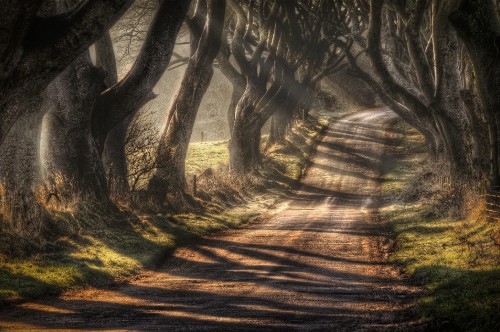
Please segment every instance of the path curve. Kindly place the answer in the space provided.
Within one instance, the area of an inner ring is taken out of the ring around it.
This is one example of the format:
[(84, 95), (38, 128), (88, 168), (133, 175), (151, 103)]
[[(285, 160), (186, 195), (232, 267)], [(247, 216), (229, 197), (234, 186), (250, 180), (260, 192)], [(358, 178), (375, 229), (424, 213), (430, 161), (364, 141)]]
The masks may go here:
[(397, 270), (386, 262), (388, 237), (378, 217), (377, 208), (381, 201), (378, 195), (382, 172), (390, 160), (384, 153), (394, 141), (391, 126), (397, 116), (386, 108), (378, 108), (355, 113), (332, 124), (323, 139), (299, 190), (277, 206), (269, 219), (229, 231), (184, 248), (179, 248), (160, 270), (143, 272), (124, 285), (109, 290), (91, 289), (66, 293), (58, 300), (42, 300), (0, 312), (0, 328), (128, 329), (189, 330), (301, 330), (409, 330), (413, 324), (407, 313), (409, 299), (415, 290), (405, 284)]

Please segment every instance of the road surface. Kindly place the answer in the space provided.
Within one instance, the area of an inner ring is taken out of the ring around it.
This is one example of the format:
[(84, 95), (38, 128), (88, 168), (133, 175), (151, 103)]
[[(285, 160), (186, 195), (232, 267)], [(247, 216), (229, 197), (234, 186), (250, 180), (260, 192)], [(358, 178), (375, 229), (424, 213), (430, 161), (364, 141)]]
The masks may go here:
[(28, 303), (0, 312), (0, 328), (122, 329), (176, 331), (211, 330), (224, 331), (247, 330), (273, 330), (300, 331), (323, 330), (337, 331), (382, 330), (412, 330), (415, 326), (408, 312), (410, 298), (416, 290), (406, 284), (396, 269), (386, 262), (389, 243), (388, 234), (378, 215), (380, 203), (379, 187), (383, 170), (390, 166), (391, 158), (384, 153), (395, 140), (391, 126), (396, 116), (384, 107), (355, 113), (332, 124), (326, 133), (299, 190), (273, 209), (270, 217), (238, 229), (229, 231), (177, 250), (159, 270), (142, 272), (127, 284), (110, 289), (90, 289), (68, 292), (58, 298)]

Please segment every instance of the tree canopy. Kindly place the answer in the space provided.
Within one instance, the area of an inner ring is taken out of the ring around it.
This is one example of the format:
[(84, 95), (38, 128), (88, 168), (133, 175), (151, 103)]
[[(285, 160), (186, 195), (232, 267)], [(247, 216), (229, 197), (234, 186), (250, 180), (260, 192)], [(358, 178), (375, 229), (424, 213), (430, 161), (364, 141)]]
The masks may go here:
[[(186, 191), (185, 160), (197, 113), (215, 70), (221, 72), (234, 87), (227, 112), (229, 163), (230, 171), (237, 174), (258, 173), (262, 167), (261, 148), (262, 127), (271, 122), (269, 145), (283, 140), (288, 127), (295, 121), (306, 120), (316, 95), (321, 93), (324, 80), (339, 77), (358, 83), (361, 87), (352, 95), (370, 89), (375, 104), (385, 104), (422, 134), (434, 160), (447, 164), (448, 175), (459, 197), (466, 191), (477, 192), (500, 185), (499, 155), (500, 119), (500, 28), (498, 1), (380, 0), (245, 0), (147, 1), (34, 0), (18, 2), (6, 1), (0, 7), (0, 200), (3, 232), (14, 232), (22, 236), (42, 237), (51, 224), (53, 213), (70, 205), (76, 209), (97, 204), (107, 211), (121, 207), (150, 211), (200, 209), (200, 200)], [(144, 106), (158, 95), (152, 91), (163, 76), (169, 75), (168, 67), (185, 66), (184, 76), (169, 108), (161, 130), (151, 129), (140, 120)], [(154, 135), (159, 137), (155, 144), (144, 144), (133, 150), (129, 144), (132, 138), (148, 142)], [(189, 55), (175, 52), (176, 43), (189, 45)], [(145, 183), (139, 191), (137, 176)], [(131, 151), (136, 151), (136, 160), (130, 160)]]

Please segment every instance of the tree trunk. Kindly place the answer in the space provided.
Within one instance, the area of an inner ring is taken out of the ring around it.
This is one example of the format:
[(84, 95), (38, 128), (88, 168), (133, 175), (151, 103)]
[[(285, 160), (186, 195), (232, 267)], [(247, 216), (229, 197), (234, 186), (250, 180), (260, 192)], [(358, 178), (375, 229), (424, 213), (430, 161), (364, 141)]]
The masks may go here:
[(42, 101), (40, 97), (23, 95), (23, 101), (16, 102), (16, 107), (22, 108), (22, 112), (4, 140), (0, 150), (0, 202), (2, 227), (6, 231), (30, 238), (36, 241), (42, 233), (48, 220), (48, 215), (44, 206), (44, 201), (47, 197), (45, 193), (40, 186), (40, 167), (40, 155), (39, 144), (43, 112), (41, 108)]
[(477, 87), (480, 99), (489, 123), (490, 141), (490, 187), (500, 186), (499, 161), (499, 155), (498, 148), (500, 133), (500, 95), (498, 92), (500, 88), (500, 51), (498, 47), (500, 43), (500, 23), (495, 5), (493, 1), (484, 1), (464, 0), (458, 9), (449, 18), (458, 34), (464, 43), (471, 61), (473, 65)]
[(189, 198), (185, 191), (186, 184), (185, 175), (185, 159), (197, 112), (203, 96), (207, 89), (214, 71), (211, 66), (200, 65), (190, 62), (187, 69), (179, 91), (176, 97), (170, 112), (169, 121), (161, 138), (157, 154), (156, 171), (149, 183), (148, 189), (154, 200), (155, 204), (162, 206), (166, 205), (175, 210), (184, 210), (193, 204), (193, 200)]
[[(132, 68), (122, 80), (101, 94), (97, 100), (92, 115), (92, 132), (97, 145), (98, 151), (102, 156), (107, 171), (110, 176), (108, 180), (112, 187), (112, 197), (125, 205), (130, 203), (130, 190), (126, 165), (125, 140), (130, 122), (136, 114), (147, 102), (156, 97), (152, 91), (169, 65), (177, 36), (190, 5), (191, 1), (163, 0), (160, 4), (149, 29), (141, 50)], [(96, 45), (96, 50), (98, 54), (97, 60), (106, 70), (114, 73), (116, 70), (112, 55), (112, 46), (110, 40), (104, 36)]]
[[(127, 165), (125, 150), (126, 137), (129, 125), (133, 119), (134, 113), (126, 118), (112, 129), (109, 132), (104, 144), (104, 149), (102, 153), (102, 160), (106, 174), (108, 190), (113, 201), (124, 205), (130, 204), (130, 187), (128, 182)], [(118, 82), (116, 60), (112, 40), (108, 31), (95, 43), (96, 59), (96, 65), (106, 71), (106, 77), (104, 81), (106, 88), (110, 88)]]
[(116, 60), (111, 37), (108, 30), (95, 44), (96, 62), (96, 66), (104, 69), (106, 73), (106, 76), (104, 80), (105, 86), (109, 88), (114, 85), (118, 82), (118, 78)]
[[(234, 125), (236, 108), (245, 91), (246, 81), (245, 77), (237, 71), (231, 63), (229, 59), (231, 54), (230, 51), (230, 45), (224, 43), (221, 47), (220, 51), (217, 57), (220, 69), (222, 73), (231, 83), (233, 88), (232, 92), (231, 99), (227, 112), (228, 125), (229, 129), (229, 133), (232, 133), (232, 129)], [(226, 29), (223, 33), (223, 40), (227, 40), (227, 36), (228, 32)]]
[[(47, 110), (47, 105), (40, 96), (41, 92), (47, 89), (53, 79), (58, 75), (101, 34), (104, 30), (132, 1), (110, 1), (105, 3), (89, 2), (76, 8), (68, 15), (63, 1), (57, 1), (43, 9), (42, 15), (54, 16), (55, 11), (63, 11), (55, 25), (50, 27), (44, 26), (48, 20), (37, 18), (35, 22), (28, 22), (30, 29), (25, 36), (25, 23), (13, 17), (18, 27), (11, 32), (16, 33), (17, 43), (9, 43), (9, 55), (3, 55), (3, 61), (7, 56), (7, 62), (2, 62), (0, 83), (2, 87), (0, 123), (0, 179), (1, 183), (0, 198), (2, 221), (6, 229), (29, 239), (34, 242), (44, 239), (47, 234), (43, 234), (50, 219), (46, 207), (57, 194), (42, 183), (41, 164), (46, 162), (46, 155), (40, 151), (41, 141), (42, 119)], [(27, 9), (41, 6), (42, 1), (36, 1), (25, 7), (25, 18), (27, 22), (36, 12)], [(87, 71), (81, 70), (78, 76), (73, 78), (73, 84), (80, 80), (86, 81)], [(66, 95), (67, 101), (72, 98), (78, 99), (80, 91), (73, 91)], [(63, 137), (58, 137), (58, 145), (68, 144)], [(50, 143), (45, 139), (45, 146)], [(47, 90), (44, 95), (51, 94)], [(52, 234), (55, 229), (49, 229)], [(36, 46), (32, 45), (35, 40)]]
[(43, 107), (46, 111), (43, 136), (44, 144), (43, 153), (45, 157), (44, 166), (44, 178), (50, 191), (56, 195), (59, 203), (66, 205), (70, 204), (77, 207), (83, 204), (101, 202), (108, 203), (108, 194), (103, 165), (94, 140), (91, 133), (91, 115), (94, 103), (102, 87), (104, 76), (104, 72), (92, 66), (87, 52), (78, 58), (61, 74), (51, 83), (45, 92), (45, 99)]
[(235, 122), (233, 133), (229, 143), (230, 163), (230, 168), (231, 172), (240, 173), (249, 173), (257, 171), (261, 162), (260, 149), (261, 132), (259, 127), (247, 126), (244, 122), (237, 119)]
[(314, 92), (310, 87), (306, 87), (305, 93), (301, 104), (302, 112), (302, 120), (308, 120), (310, 110), (314, 101)]
[(161, 138), (157, 154), (156, 170), (148, 185), (148, 190), (152, 197), (154, 203), (160, 206), (168, 205), (172, 209), (179, 211), (185, 210), (195, 205), (194, 200), (186, 192), (185, 167), (185, 160), (197, 113), (203, 97), (210, 83), (213, 73), (212, 63), (220, 49), (225, 10), (225, 0), (199, 0), (197, 4), (197, 11), (191, 23), (192, 40), (191, 45), (191, 57), (178, 93), (169, 112), (165, 130)]
[(125, 150), (126, 139), (129, 126), (133, 118), (132, 114), (110, 131), (106, 140), (104, 150), (102, 154), (102, 158), (107, 180), (110, 195), (113, 200), (114, 201), (124, 205), (130, 204), (130, 186), (128, 180), (128, 175), (127, 160)]
[(227, 112), (228, 125), (229, 129), (229, 133), (232, 133), (232, 130), (234, 126), (235, 118), (236, 108), (244, 93), (245, 89), (245, 85), (240, 83), (242, 82), (237, 80), (236, 81), (232, 81), (233, 90), (232, 92), (230, 104), (229, 104)]
[(433, 7), (432, 41), (433, 41), (436, 86), (434, 99), (429, 108), (433, 113), (445, 143), (453, 182), (459, 185), (470, 182), (472, 179), (475, 167), (472, 163), (470, 125), (465, 114), (467, 109), (460, 95), (461, 85), (460, 60), (460, 48), (456, 34), (451, 28), (448, 20), (449, 12), (448, 3), (434, 0)]
[(293, 117), (293, 107), (290, 102), (286, 102), (283, 106), (277, 108), (276, 112), (272, 116), (271, 130), (269, 136), (269, 145), (283, 142), (285, 138), (288, 129), (292, 121)]
[(0, 63), (0, 92), (0, 145), (22, 112), (22, 101), (18, 107), (13, 103), (16, 98), (27, 91), (31, 94), (40, 94), (57, 75), (61, 73), (73, 60), (83, 52), (106, 31), (109, 26), (113, 24), (130, 5), (133, 0), (112, 0), (108, 1), (84, 1), (69, 12), (54, 16), (49, 19), (41, 18), (37, 15), (38, 10), (43, 1), (36, 1), (22, 2), (17, 11), (14, 4), (4, 5), (10, 9), (2, 8), (2, 14), (8, 13), (12, 18), (6, 21), (16, 25), (11, 27), (0, 26), (1, 33), (6, 35), (1, 39), (8, 39), (8, 48), (4, 51), (0, 45), (2, 56)]
[(97, 142), (99, 153), (103, 152), (106, 139), (110, 131), (129, 116), (134, 114), (149, 101), (156, 97), (151, 91), (163, 75), (169, 64), (175, 44), (175, 40), (183, 22), (190, 4), (189, 0), (182, 1), (172, 0), (162, 0), (152, 22), (141, 50), (132, 68), (121, 81), (102, 93), (97, 100), (92, 116), (92, 132)]
[(252, 117), (255, 113), (254, 101), (257, 100), (257, 86), (249, 80), (245, 91), (236, 108), (235, 121), (232, 129), (231, 138), (229, 143), (230, 165), (231, 172), (242, 173), (248, 173), (258, 169), (260, 159), (255, 153), (259, 151), (256, 147), (256, 132), (260, 132), (260, 128), (256, 123), (251, 121)]

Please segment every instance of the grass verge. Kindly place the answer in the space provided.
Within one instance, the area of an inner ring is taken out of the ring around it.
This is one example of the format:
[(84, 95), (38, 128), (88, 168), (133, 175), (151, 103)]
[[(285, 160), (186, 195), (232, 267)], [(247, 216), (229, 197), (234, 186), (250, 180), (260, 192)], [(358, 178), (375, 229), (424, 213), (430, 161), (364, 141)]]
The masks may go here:
[(422, 193), (429, 193), (430, 188), (439, 186), (429, 172), (429, 163), (424, 152), (422, 139), (416, 132), (401, 123), (397, 128), (400, 133), (400, 144), (393, 152), (399, 156), (399, 162), (386, 176), (386, 180), (382, 188), (388, 202), (393, 202), (382, 210), (383, 215), (390, 225), (395, 235), (395, 248), (391, 260), (400, 266), (413, 281), (423, 287), (426, 293), (417, 302), (423, 320), (429, 321), (431, 329), (457, 331), (500, 331), (500, 248), (493, 238), (499, 227), (498, 222), (491, 222), (484, 214), (484, 202), (477, 200), (466, 218), (441, 217), (437, 212), (432, 200), (437, 198), (422, 197)]
[[(237, 227), (255, 218), (269, 208), (296, 183), (312, 154), (324, 128), (328, 125), (331, 118), (342, 114), (315, 112), (309, 121), (297, 123), (290, 132), (285, 143), (267, 150), (265, 154), (263, 170), (258, 177), (260, 185), (246, 192), (245, 197), (237, 204), (230, 204), (217, 208), (208, 208), (204, 213), (141, 215), (126, 213), (117, 217), (90, 211), (77, 224), (86, 225), (72, 235), (59, 239), (44, 252), (31, 255), (22, 259), (0, 256), (0, 306), (50, 294), (57, 294), (68, 288), (87, 285), (100, 287), (114, 283), (144, 268), (153, 268), (159, 264), (178, 246), (197, 238), (227, 229)], [(191, 146), (187, 161), (187, 171), (195, 174), (215, 165), (227, 163), (227, 142), (213, 142), (211, 143), (196, 143)]]

